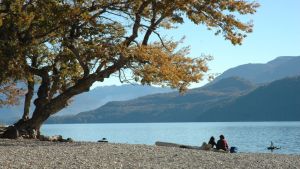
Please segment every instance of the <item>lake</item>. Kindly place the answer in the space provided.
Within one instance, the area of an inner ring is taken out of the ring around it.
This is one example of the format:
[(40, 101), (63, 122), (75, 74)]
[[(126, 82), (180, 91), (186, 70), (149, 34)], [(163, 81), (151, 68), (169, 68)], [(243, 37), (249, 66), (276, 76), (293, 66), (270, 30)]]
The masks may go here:
[(90, 141), (95, 142), (105, 137), (109, 142), (116, 143), (141, 144), (154, 145), (156, 141), (160, 141), (171, 142), (190, 145), (199, 146), (204, 142), (208, 142), (209, 138), (213, 135), (218, 140), (220, 134), (223, 134), (230, 146), (237, 146), (239, 152), (258, 152), (265, 153), (270, 152), (267, 148), (272, 140), (274, 145), (282, 148), (274, 151), (272, 153), (289, 154), (300, 154), (300, 122), (197, 122), (193, 123), (112, 123), (90, 124), (47, 124), (43, 125), (41, 132), (46, 135), (61, 135), (65, 138), (70, 137), (76, 141)]

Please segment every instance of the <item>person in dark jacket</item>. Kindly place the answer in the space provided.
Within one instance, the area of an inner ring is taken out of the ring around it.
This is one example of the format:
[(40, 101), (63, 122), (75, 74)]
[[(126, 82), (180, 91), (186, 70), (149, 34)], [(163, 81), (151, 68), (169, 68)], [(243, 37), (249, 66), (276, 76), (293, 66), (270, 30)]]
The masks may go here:
[(228, 151), (229, 148), (228, 147), (227, 141), (225, 139), (224, 135), (220, 135), (220, 139), (217, 141), (217, 145), (216, 146), (217, 150), (220, 150), (221, 149), (225, 151)]
[(212, 149), (213, 148), (215, 148), (213, 147), (217, 145), (215, 141), (215, 138), (212, 136), (209, 141), (208, 144), (210, 144)]

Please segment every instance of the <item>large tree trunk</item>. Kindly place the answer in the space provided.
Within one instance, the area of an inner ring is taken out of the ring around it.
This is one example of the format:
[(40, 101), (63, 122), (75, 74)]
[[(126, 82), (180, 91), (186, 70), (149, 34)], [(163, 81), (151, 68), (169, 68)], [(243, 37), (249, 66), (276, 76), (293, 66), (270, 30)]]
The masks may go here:
[(43, 123), (52, 115), (58, 112), (67, 106), (68, 100), (74, 96), (84, 92), (88, 92), (90, 88), (95, 81), (102, 81), (106, 78), (108, 78), (110, 74), (114, 73), (118, 68), (125, 64), (125, 60), (120, 60), (117, 64), (112, 66), (108, 68), (104, 71), (98, 74), (90, 75), (79, 80), (76, 84), (54, 98), (49, 98), (50, 79), (47, 72), (42, 72), (39, 76), (43, 78), (37, 94), (37, 98), (34, 102), (36, 107), (31, 118), (27, 120), (22, 119), (17, 122), (8, 130), (2, 134), (2, 137), (7, 138), (14, 139), (19, 137), (19, 136), (31, 138), (35, 138), (40, 136), (40, 129)]
[(44, 93), (45, 88), (47, 88), (47, 85), (42, 83), (39, 89), (38, 94), (38, 98), (34, 102), (36, 107), (31, 118), (27, 119), (21, 119), (12, 126), (7, 129), (2, 136), (4, 138), (8, 138), (13, 139), (17, 138), (21, 136), (25, 138), (39, 138), (40, 134), (40, 129), (43, 123), (52, 115), (56, 113), (67, 106), (68, 100), (72, 97), (78, 94), (89, 91), (90, 86), (94, 83), (92, 79), (87, 79), (70, 88), (65, 92), (61, 94), (50, 100), (46, 99)]
[(29, 114), (31, 101), (34, 94), (34, 80), (32, 75), (30, 75), (27, 81), (27, 91), (28, 89), (26, 96), (25, 94), (24, 110), (23, 114), (22, 119), (25, 121), (29, 119)]
[(25, 119), (21, 119), (12, 126), (8, 127), (8, 129), (3, 133), (2, 137), (4, 138), (15, 139), (21, 136), (24, 138), (39, 138), (40, 134), (40, 129), (43, 123), (49, 118), (51, 113), (48, 111), (41, 111), (41, 109), (36, 109), (33, 114), (33, 116), (29, 119), (23, 120)]

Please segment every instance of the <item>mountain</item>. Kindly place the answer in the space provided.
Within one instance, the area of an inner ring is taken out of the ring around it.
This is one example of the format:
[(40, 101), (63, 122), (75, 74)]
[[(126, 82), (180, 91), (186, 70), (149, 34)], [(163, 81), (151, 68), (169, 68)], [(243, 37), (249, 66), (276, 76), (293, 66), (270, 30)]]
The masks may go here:
[(70, 106), (69, 106), (57, 114), (60, 115), (72, 115), (77, 114), (83, 111), (86, 111), (95, 109), (101, 106), (110, 101), (120, 101), (127, 100), (147, 95), (151, 94), (160, 93), (165, 93), (173, 91), (169, 88), (164, 88), (148, 86), (138, 85), (134, 85), (126, 84), (128, 85), (116, 86), (117, 85), (107, 86), (97, 87), (94, 89), (90, 91), (76, 96)]
[(127, 122), (188, 122), (211, 121), (300, 121), (300, 76), (297, 77), (287, 78), (279, 80), (257, 87), (250, 82), (237, 77), (226, 78), (197, 89), (193, 89), (183, 95), (181, 95), (175, 92), (162, 94), (157, 94), (146, 96), (131, 100), (125, 101), (116, 101), (110, 102), (92, 111), (84, 112), (78, 114), (74, 116), (56, 117), (49, 120), (48, 123), (88, 123)]
[[(300, 56), (296, 57), (284, 56), (286, 57), (279, 57), (265, 64), (248, 64), (239, 66), (228, 70), (218, 77), (211, 83), (203, 87), (190, 90), (185, 94), (181, 95), (176, 92), (170, 92), (170, 89), (158, 89), (153, 92), (141, 92), (149, 89), (137, 89), (141, 86), (121, 86), (125, 88), (119, 88), (115, 86), (105, 87), (96, 88), (91, 92), (85, 93), (75, 98), (71, 106), (58, 113), (58, 115), (68, 115), (61, 117), (55, 117), (48, 120), (49, 123), (80, 123), (103, 122), (145, 122), (190, 121), (213, 121), (220, 120), (230, 121), (229, 117), (237, 118), (234, 120), (247, 120), (238, 116), (238, 113), (249, 104), (257, 105), (256, 101), (264, 98), (271, 101), (266, 103), (265, 110), (271, 111), (267, 107), (273, 107), (272, 103), (277, 104), (273, 97), (266, 96), (263, 92), (254, 96), (247, 102), (238, 101), (246, 96), (247, 99), (249, 94), (261, 89), (261, 87), (254, 89), (259, 85), (263, 85), (267, 88), (274, 83), (268, 84), (272, 81), (288, 77), (300, 76)], [(16, 112), (20, 112), (22, 107), (10, 109), (0, 109), (0, 119), (6, 118), (10, 117), (16, 119)], [(224, 118), (222, 108), (227, 111), (230, 116), (231, 109), (237, 111), (231, 116)], [(258, 120), (256, 115), (260, 108), (252, 109), (253, 117), (248, 120)], [(293, 103), (288, 95), (279, 96), (285, 100)], [(282, 86), (272, 92), (274, 93), (286, 90)], [(291, 94), (298, 89), (294, 86), (290, 90)], [(282, 83), (293, 83), (285, 78)], [(215, 117), (223, 117), (219, 119), (208, 118), (208, 116)], [(146, 96), (154, 93), (165, 93)], [(137, 99), (132, 99), (140, 96), (144, 96)], [(290, 111), (296, 107), (292, 106)], [(276, 107), (281, 111), (280, 107)], [(22, 115), (18, 114), (19, 118)]]
[(203, 87), (189, 90), (188, 92), (181, 96), (178, 92), (174, 92), (162, 94), (157, 94), (146, 96), (131, 100), (125, 101), (116, 101), (110, 102), (94, 110), (80, 113), (74, 116), (55, 117), (48, 120), (49, 123), (86, 123), (109, 122), (166, 122), (189, 121), (197, 121), (197, 119), (201, 114), (218, 105), (222, 105), (254, 89), (256, 86), (245, 80), (237, 77), (230, 77), (232, 78), (223, 79), (215, 83), (207, 85)]
[[(174, 91), (168, 88), (163, 88), (147, 86), (135, 85), (131, 85), (127, 84), (129, 85), (115, 86), (116, 85), (110, 86), (105, 86), (97, 87), (88, 92), (76, 96), (71, 100), (73, 100), (68, 107), (57, 113), (57, 115), (72, 115), (77, 114), (83, 111), (91, 110), (95, 109), (104, 104), (110, 101), (118, 101), (127, 100), (151, 94), (158, 93), (164, 93)], [(19, 106), (4, 107), (0, 108), (0, 123), (12, 123), (20, 118), (23, 115), (19, 112), (23, 112), (23, 103), (24, 98), (22, 98)]]
[(221, 106), (217, 106), (209, 110), (202, 115), (198, 117), (197, 121), (299, 121), (300, 119), (300, 77), (286, 78), (281, 80), (275, 81), (267, 85), (262, 86), (251, 92), (246, 95), (240, 97), (225, 105)]
[(283, 78), (296, 76), (300, 75), (300, 56), (283, 56), (275, 59), (265, 64), (248, 64), (242, 65), (229, 69), (226, 71), (221, 75), (216, 78), (216, 81), (226, 78), (234, 76), (236, 76), (249, 80), (254, 83), (259, 84), (272, 82), (272, 81), (281, 79)]

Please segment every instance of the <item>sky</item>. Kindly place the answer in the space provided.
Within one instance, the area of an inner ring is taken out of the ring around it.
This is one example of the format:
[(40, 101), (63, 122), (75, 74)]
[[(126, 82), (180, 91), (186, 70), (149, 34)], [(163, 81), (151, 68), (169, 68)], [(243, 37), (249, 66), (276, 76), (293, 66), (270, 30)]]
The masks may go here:
[[(181, 25), (175, 30), (163, 32), (168, 37), (178, 40), (185, 36), (184, 46), (190, 46), (191, 50), (190, 57), (197, 57), (203, 55), (212, 55), (214, 59), (208, 63), (210, 73), (220, 74), (230, 68), (240, 65), (250, 63), (265, 63), (280, 56), (300, 56), (300, 0), (259, 0), (257, 1), (261, 5), (255, 14), (244, 17), (248, 20), (253, 20), (254, 26), (254, 31), (246, 37), (241, 46), (237, 45), (235, 46), (221, 36), (215, 36), (213, 31), (208, 31), (205, 27), (200, 25), (198, 26), (188, 22)], [(116, 78), (111, 78), (104, 81), (104, 83), (98, 83), (93, 86), (114, 85), (121, 85)], [(193, 88), (201, 86), (207, 82), (205, 79), (203, 82), (197, 84), (193, 84), (189, 87)]]

